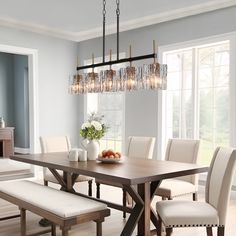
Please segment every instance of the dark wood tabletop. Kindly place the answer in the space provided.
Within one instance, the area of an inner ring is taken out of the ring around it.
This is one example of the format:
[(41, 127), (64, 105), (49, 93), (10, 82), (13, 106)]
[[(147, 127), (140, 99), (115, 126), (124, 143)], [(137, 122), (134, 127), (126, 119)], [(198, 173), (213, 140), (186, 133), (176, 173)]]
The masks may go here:
[(156, 160), (153, 160), (130, 158), (123, 157), (122, 161), (113, 164), (103, 163), (98, 161), (76, 162), (69, 161), (67, 157), (68, 153), (48, 153), (46, 154), (18, 155), (14, 155), (9, 158), (18, 161), (40, 166), (61, 170), (68, 172), (85, 175), (101, 179), (105, 179), (109, 178), (110, 181), (118, 182), (124, 184), (130, 185), (144, 183), (154, 181), (181, 176), (205, 172), (208, 170), (208, 167), (185, 163)]

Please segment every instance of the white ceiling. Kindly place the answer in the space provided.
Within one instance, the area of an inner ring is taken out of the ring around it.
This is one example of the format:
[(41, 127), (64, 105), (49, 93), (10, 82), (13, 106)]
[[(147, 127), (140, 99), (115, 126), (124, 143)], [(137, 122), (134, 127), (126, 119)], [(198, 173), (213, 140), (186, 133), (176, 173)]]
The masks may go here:
[[(103, 0), (6, 0), (0, 0), (0, 25), (5, 25), (42, 33), (50, 34), (56, 36), (73, 40), (78, 41), (97, 36), (101, 34), (102, 18), (102, 4)], [(186, 16), (230, 6), (236, 5), (236, 0), (120, 0), (120, 6), (121, 12), (120, 16), (121, 26), (121, 30), (126, 30), (165, 21), (175, 19)], [(108, 33), (113, 33), (115, 30), (116, 14), (115, 16), (116, 0), (106, 0), (107, 16), (107, 23)]]

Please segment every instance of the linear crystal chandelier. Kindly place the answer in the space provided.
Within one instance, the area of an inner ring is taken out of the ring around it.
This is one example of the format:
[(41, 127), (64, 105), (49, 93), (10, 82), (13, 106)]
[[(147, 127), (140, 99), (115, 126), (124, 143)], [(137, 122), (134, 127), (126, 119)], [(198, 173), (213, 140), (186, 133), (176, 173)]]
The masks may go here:
[[(92, 54), (92, 64), (88, 65), (81, 66), (77, 66), (77, 71), (76, 75), (71, 76), (69, 82), (69, 92), (72, 94), (97, 93), (104, 92), (108, 92), (131, 91), (143, 89), (150, 90), (148, 89), (155, 90), (160, 89), (165, 91), (167, 84), (167, 64), (161, 64), (157, 62), (157, 54), (155, 48), (155, 41), (153, 41), (153, 53), (150, 54), (132, 57), (131, 48), (130, 45), (129, 52), (129, 57), (120, 59), (119, 56), (119, 29), (120, 7), (120, 0), (116, 0), (117, 31), (116, 35), (117, 45), (117, 59), (112, 61), (112, 53), (110, 49), (110, 60), (105, 62), (105, 40), (106, 10), (106, 0), (103, 0), (103, 55), (102, 62), (94, 64), (94, 54)], [(132, 62), (147, 59), (153, 59), (153, 64), (145, 64), (141, 66), (134, 66)], [(121, 68), (118, 70), (111, 69), (113, 64), (130, 63), (126, 68)], [(110, 68), (108, 69), (97, 72), (96, 68), (103, 67), (105, 66)], [(85, 70), (92, 69), (88, 72)]]

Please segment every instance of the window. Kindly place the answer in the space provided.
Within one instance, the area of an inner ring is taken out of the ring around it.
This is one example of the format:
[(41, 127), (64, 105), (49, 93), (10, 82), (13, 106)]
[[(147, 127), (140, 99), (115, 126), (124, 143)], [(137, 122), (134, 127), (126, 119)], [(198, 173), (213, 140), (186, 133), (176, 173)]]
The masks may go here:
[(105, 135), (100, 141), (100, 146), (101, 150), (107, 149), (111, 149), (122, 152), (123, 127), (124, 123), (123, 119), (124, 105), (124, 93), (110, 93), (92, 94), (88, 93), (87, 96), (87, 111), (89, 115), (92, 112), (96, 112), (96, 113), (104, 115), (104, 121), (109, 127), (108, 131)]
[[(101, 115), (104, 115), (104, 121), (109, 127), (108, 131), (105, 135), (100, 141), (100, 150), (108, 149), (112, 149), (116, 151), (122, 152), (122, 142), (124, 135), (124, 126), (125, 92), (118, 92), (112, 93), (106, 92), (108, 93), (88, 93), (87, 96), (86, 106), (85, 106), (87, 110), (85, 114), (89, 115), (90, 113), (95, 112)], [(119, 68), (117, 65), (113, 65), (113, 69), (117, 70)], [(95, 63), (102, 60), (100, 58), (96, 58)], [(103, 70), (107, 68), (105, 68), (101, 67), (98, 69)], [(85, 63), (88, 64), (92, 62), (90, 61)], [(125, 65), (121, 65), (122, 68)], [(125, 55), (120, 55), (123, 56)], [(100, 71), (95, 71), (98, 72)]]
[(229, 41), (225, 41), (209, 45), (205, 45), (174, 51), (164, 52), (163, 56), (165, 61), (168, 65), (168, 78), (165, 105), (165, 112), (166, 120), (165, 129), (166, 141), (170, 138), (196, 138), (201, 139), (200, 158), (200, 163), (209, 164), (214, 150), (218, 146), (230, 146), (230, 125), (229, 112), (230, 108), (229, 79)]

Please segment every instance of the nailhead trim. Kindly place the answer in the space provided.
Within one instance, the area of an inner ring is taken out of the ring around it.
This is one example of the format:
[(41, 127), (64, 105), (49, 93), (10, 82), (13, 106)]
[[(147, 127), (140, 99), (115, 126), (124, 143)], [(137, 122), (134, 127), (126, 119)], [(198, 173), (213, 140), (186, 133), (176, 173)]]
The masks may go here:
[(217, 224), (213, 225), (215, 224), (210, 225), (212, 224), (196, 224), (190, 225), (184, 224), (182, 225), (170, 225), (165, 227), (167, 228), (182, 227), (224, 227), (224, 225), (219, 225)]

